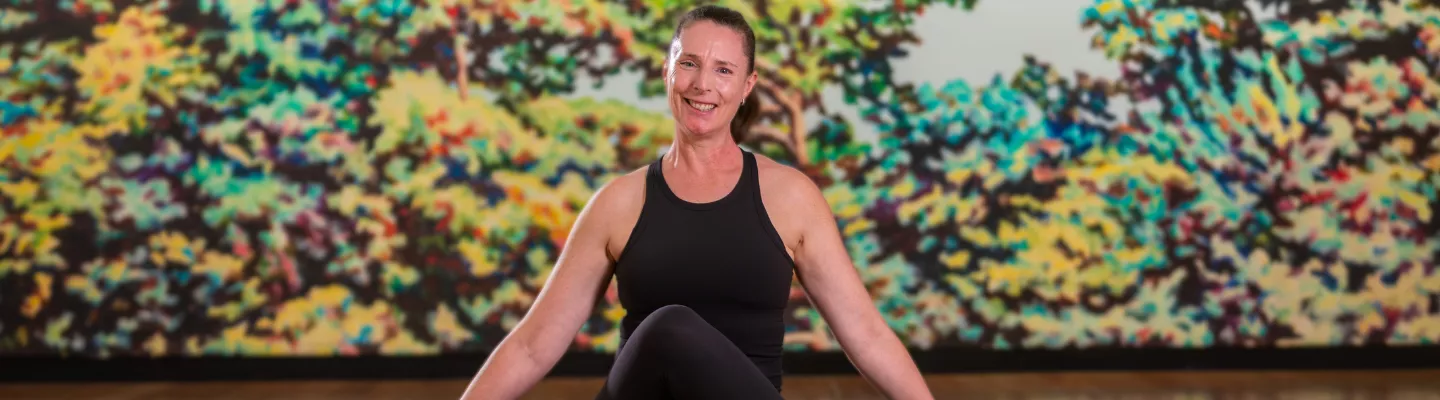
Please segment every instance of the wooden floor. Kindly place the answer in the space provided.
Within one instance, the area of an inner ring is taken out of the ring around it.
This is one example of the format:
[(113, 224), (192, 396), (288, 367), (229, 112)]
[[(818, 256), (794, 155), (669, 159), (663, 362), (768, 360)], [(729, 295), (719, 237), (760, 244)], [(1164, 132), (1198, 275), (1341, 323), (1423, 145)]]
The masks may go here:
[[(1440, 399), (1440, 371), (1372, 371), (1368, 372), (1229, 372), (1092, 373), (985, 374), (939, 375), (927, 377), (936, 399), (1037, 399), (1056, 400), (1079, 399), (1247, 399)], [(170, 400), (175, 399), (305, 399), (309, 400), (400, 399), (456, 399), (467, 383), (462, 380), (435, 380), (431, 381), (296, 381), (173, 383), (17, 384), (0, 384), (0, 400), (46, 399)], [(853, 376), (792, 376), (786, 378), (785, 398), (790, 399), (882, 399), (865, 381)], [(526, 399), (591, 399), (601, 382), (597, 379), (579, 378), (552, 378), (539, 385)]]

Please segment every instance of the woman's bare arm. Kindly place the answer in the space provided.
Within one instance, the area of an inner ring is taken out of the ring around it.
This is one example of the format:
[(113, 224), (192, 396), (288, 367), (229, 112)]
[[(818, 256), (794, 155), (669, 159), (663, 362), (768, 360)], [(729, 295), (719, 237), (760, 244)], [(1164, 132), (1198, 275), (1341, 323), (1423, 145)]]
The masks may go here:
[(813, 181), (797, 171), (786, 168), (775, 168), (780, 183), (772, 187), (783, 188), (776, 193), (783, 201), (774, 202), (789, 219), (804, 222), (789, 225), (797, 227), (794, 251), (798, 278), (805, 291), (835, 334), (841, 347), (863, 376), (890, 399), (933, 399), (923, 378), (904, 345), (884, 321), (869, 293), (863, 284), (845, 247), (830, 207)]
[(568, 349), (583, 322), (590, 314), (600, 293), (608, 287), (612, 264), (608, 249), (614, 226), (639, 207), (633, 203), (635, 192), (643, 188), (633, 183), (634, 174), (617, 179), (598, 191), (580, 213), (549, 278), (526, 315), (498, 346), (473, 379), (462, 396), (462, 400), (516, 399), (528, 391), (543, 378)]

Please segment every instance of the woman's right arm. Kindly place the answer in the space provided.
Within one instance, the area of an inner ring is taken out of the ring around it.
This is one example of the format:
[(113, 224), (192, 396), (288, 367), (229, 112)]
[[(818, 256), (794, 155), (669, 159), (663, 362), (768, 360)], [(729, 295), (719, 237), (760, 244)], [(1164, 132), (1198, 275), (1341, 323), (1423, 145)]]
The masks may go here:
[(586, 318), (591, 314), (596, 301), (608, 286), (612, 263), (607, 246), (615, 224), (639, 208), (633, 204), (634, 192), (643, 188), (633, 184), (633, 174), (619, 178), (599, 190), (579, 214), (550, 275), (533, 304), (519, 323), (499, 344), (471, 382), (462, 396), (461, 400), (517, 399), (543, 378), (568, 349)]

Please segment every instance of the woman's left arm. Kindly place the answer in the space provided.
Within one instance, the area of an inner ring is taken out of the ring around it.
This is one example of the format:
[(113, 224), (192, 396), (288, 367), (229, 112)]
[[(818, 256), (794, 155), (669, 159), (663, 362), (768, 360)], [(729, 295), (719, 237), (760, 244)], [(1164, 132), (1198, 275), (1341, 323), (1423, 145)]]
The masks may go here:
[(861, 280), (845, 247), (829, 205), (813, 182), (806, 179), (790, 187), (792, 203), (784, 208), (801, 215), (793, 215), (803, 226), (794, 250), (798, 278), (805, 291), (835, 334), (843, 350), (865, 378), (892, 400), (934, 399), (906, 348), (885, 322)]

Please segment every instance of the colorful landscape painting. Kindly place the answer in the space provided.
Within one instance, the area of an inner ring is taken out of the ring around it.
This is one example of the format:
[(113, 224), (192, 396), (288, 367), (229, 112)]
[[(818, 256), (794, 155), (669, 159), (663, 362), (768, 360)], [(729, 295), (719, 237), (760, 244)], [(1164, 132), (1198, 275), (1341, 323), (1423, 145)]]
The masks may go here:
[[(973, 347), (993, 349), (1403, 346), (1440, 342), (1440, 77), (1440, 2), (1419, 0), (1243, 1), (1100, 0), (1043, 2), (1066, 9), (1067, 27), (1015, 17), (991, 37), (949, 37), (917, 28), (935, 14), (983, 16), (997, 1), (764, 1), (237, 0), (233, 1), (15, 0), (0, 11), (0, 354), (78, 356), (350, 356), (489, 352), (525, 313), (546, 279), (577, 215), (597, 187), (662, 155), (675, 129), (664, 103), (660, 68), (678, 16), (702, 2), (726, 5), (743, 12), (755, 27), (762, 118), (741, 145), (804, 171), (825, 191), (857, 268), (890, 326), (913, 348)], [(1056, 51), (1003, 59), (964, 50), (977, 43), (1044, 29), (1070, 31), (1101, 66), (1070, 69)], [(789, 351), (838, 351), (824, 322), (797, 285), (787, 317)], [(572, 344), (576, 352), (614, 352), (622, 310), (612, 288)], [(955, 63), (923, 67), (934, 73), (982, 62), (1012, 66), (981, 79), (956, 73), (938, 81), (902, 72), (901, 64), (922, 54), (948, 54)]]

